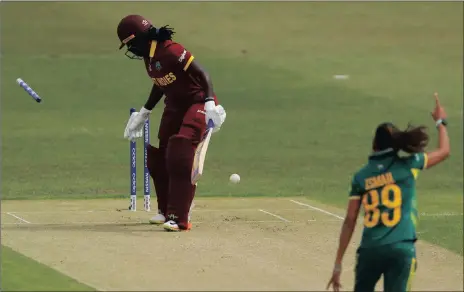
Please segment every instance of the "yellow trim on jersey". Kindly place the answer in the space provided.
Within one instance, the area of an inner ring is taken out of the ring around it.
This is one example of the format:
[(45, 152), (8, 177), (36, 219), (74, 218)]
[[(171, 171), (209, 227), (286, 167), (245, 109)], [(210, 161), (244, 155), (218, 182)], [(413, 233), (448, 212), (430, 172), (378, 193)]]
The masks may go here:
[(361, 198), (361, 196), (351, 196), (350, 195), (349, 200), (360, 200)]
[(407, 283), (406, 291), (411, 291), (412, 283), (412, 281), (415, 275), (416, 269), (416, 258), (412, 258), (410, 271)]
[(412, 222), (415, 228), (416, 227), (417, 227), (418, 220), (416, 215), (415, 215), (412, 211), (410, 215), (411, 217)]
[(428, 157), (427, 153), (424, 153), (424, 162), (423, 169), (426, 169), (427, 167), (428, 161)]
[(188, 69), (194, 59), (194, 57), (195, 56), (191, 55), (187, 62), (186, 63), (186, 64), (183, 69), (185, 71)]
[(157, 45), (157, 41), (153, 40), (152, 40), (149, 53), (149, 57), (152, 58), (154, 57), (155, 52)]
[(417, 178), (420, 172), (420, 169), (414, 168), (412, 168), (411, 171), (414, 177), (414, 179), (418, 179)]

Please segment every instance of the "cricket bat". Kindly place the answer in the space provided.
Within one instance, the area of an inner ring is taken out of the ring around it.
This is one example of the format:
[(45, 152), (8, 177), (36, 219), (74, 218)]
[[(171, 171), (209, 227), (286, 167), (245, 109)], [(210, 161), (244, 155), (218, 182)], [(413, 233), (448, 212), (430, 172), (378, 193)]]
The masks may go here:
[(198, 145), (196, 149), (193, 163), (192, 167), (191, 178), (192, 185), (194, 185), (198, 182), (201, 177), (203, 173), (204, 165), (207, 151), (210, 141), (212, 133), (214, 126), (214, 124), (211, 119), (208, 123), (207, 132), (205, 136), (201, 142)]

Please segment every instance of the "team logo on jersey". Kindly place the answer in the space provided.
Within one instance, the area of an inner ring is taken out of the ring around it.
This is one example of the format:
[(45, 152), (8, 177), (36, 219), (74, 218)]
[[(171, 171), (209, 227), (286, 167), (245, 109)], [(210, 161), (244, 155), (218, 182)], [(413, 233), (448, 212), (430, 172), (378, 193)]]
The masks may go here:
[(158, 71), (160, 71), (162, 69), (161, 65), (159, 61), (156, 61), (155, 65), (155, 69)]

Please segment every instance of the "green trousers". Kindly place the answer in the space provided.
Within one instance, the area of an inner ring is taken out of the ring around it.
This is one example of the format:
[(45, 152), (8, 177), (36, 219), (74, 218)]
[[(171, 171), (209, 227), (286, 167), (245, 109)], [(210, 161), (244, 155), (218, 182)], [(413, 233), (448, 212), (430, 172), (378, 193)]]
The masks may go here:
[(359, 248), (357, 252), (357, 256), (355, 272), (355, 283), (354, 292), (373, 292), (377, 283), (382, 275), (384, 276), (384, 292), (403, 292), (410, 291), (411, 287), (411, 282), (417, 268), (416, 253), (415, 246), (413, 241), (405, 241), (392, 244), (369, 248)]

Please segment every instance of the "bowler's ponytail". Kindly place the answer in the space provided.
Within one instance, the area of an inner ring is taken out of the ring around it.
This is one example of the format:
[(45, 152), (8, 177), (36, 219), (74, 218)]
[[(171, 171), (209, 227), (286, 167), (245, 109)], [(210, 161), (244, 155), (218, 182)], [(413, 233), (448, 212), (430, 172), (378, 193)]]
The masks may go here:
[(426, 131), (428, 129), (424, 126), (415, 127), (408, 125), (407, 129), (403, 131), (400, 130), (392, 132), (393, 148), (397, 151), (401, 150), (410, 154), (418, 153), (423, 152), (429, 141), (429, 137)]

